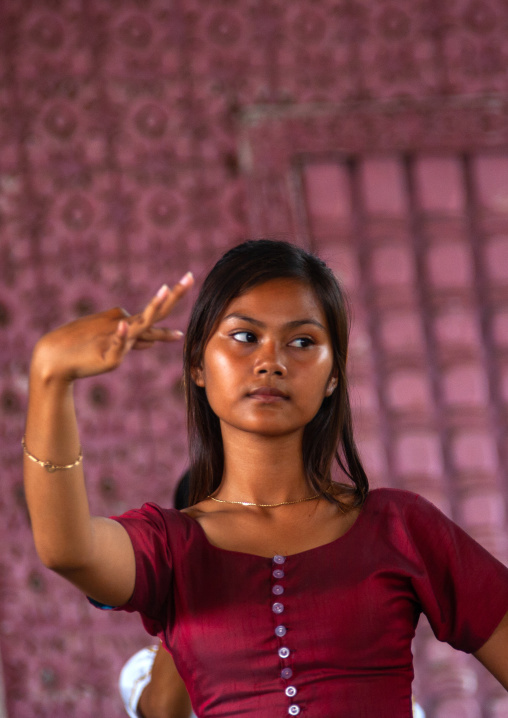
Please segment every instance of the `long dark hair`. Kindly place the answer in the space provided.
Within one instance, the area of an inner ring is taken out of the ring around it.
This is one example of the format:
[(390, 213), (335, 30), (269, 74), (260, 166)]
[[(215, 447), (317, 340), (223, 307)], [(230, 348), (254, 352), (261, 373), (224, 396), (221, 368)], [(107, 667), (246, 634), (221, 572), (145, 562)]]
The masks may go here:
[(196, 385), (192, 378), (192, 369), (202, 366), (206, 346), (230, 302), (250, 289), (274, 279), (291, 278), (307, 283), (319, 299), (327, 321), (333, 351), (334, 367), (338, 377), (338, 386), (330, 397), (325, 397), (317, 414), (304, 429), (303, 442), (303, 460), (308, 480), (314, 489), (329, 500), (336, 501), (345, 509), (345, 505), (329, 491), (334, 459), (351, 482), (354, 499), (352, 505), (361, 506), (368, 493), (368, 481), (354, 441), (346, 372), (346, 364), (350, 323), (347, 298), (332, 272), (321, 259), (290, 243), (266, 239), (247, 241), (228, 251), (216, 264), (206, 278), (193, 309), (186, 336), (184, 352), (184, 375), (187, 405), (191, 484), (190, 497), (191, 504), (203, 500), (220, 485), (224, 466), (224, 453), (219, 419), (211, 409), (204, 388)]

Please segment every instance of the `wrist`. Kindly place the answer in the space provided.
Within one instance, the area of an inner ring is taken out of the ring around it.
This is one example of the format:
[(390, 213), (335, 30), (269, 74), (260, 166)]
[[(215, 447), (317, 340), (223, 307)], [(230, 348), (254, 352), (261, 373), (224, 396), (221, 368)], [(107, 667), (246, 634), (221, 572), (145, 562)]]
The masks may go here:
[(70, 370), (61, 366), (56, 355), (55, 349), (47, 344), (46, 337), (42, 337), (37, 343), (33, 351), (30, 369), (30, 380), (31, 384), (38, 383), (41, 387), (61, 389), (65, 391), (71, 387), (75, 378)]

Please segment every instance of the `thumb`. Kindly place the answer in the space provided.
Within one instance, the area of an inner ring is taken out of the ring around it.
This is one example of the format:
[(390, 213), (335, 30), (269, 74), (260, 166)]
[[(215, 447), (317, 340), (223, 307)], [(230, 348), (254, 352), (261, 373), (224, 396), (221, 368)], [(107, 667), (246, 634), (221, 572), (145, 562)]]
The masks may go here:
[(105, 352), (104, 357), (110, 363), (114, 366), (118, 365), (129, 350), (131, 348), (133, 341), (131, 341), (129, 346), (129, 325), (123, 318), (118, 324), (115, 332), (112, 337), (111, 341)]

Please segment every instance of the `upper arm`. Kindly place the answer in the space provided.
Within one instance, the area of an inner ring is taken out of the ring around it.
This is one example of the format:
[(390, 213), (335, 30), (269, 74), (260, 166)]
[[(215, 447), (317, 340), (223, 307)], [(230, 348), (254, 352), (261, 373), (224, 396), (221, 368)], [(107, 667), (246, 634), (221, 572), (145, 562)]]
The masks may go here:
[(507, 612), (484, 645), (474, 654), (475, 656), (503, 686), (508, 691), (508, 612)]
[(113, 606), (121, 606), (129, 600), (134, 590), (136, 574), (134, 549), (128, 533), (120, 523), (112, 519), (100, 517), (92, 517), (92, 554), (89, 562), (82, 567), (67, 569), (55, 569), (58, 573), (75, 585), (87, 595), (101, 603)]

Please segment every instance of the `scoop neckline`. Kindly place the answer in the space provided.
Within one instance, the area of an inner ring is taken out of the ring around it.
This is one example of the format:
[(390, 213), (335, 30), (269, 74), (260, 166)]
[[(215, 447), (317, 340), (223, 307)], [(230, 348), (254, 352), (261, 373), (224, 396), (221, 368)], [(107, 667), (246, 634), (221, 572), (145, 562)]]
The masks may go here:
[[(292, 558), (297, 557), (330, 547), (344, 540), (352, 534), (359, 523), (363, 521), (366, 505), (371, 495), (371, 491), (369, 491), (365, 500), (361, 507), (358, 516), (350, 527), (345, 533), (333, 540), (315, 547), (302, 551), (289, 554), (280, 554), (286, 558)], [(217, 551), (230, 554), (235, 554), (257, 559), (272, 560), (276, 554), (269, 556), (262, 556), (262, 555), (222, 548), (212, 543), (209, 539), (201, 524), (194, 518), (188, 514), (180, 511), (180, 515), (184, 516), (197, 526), (204, 540), (208, 546)]]

